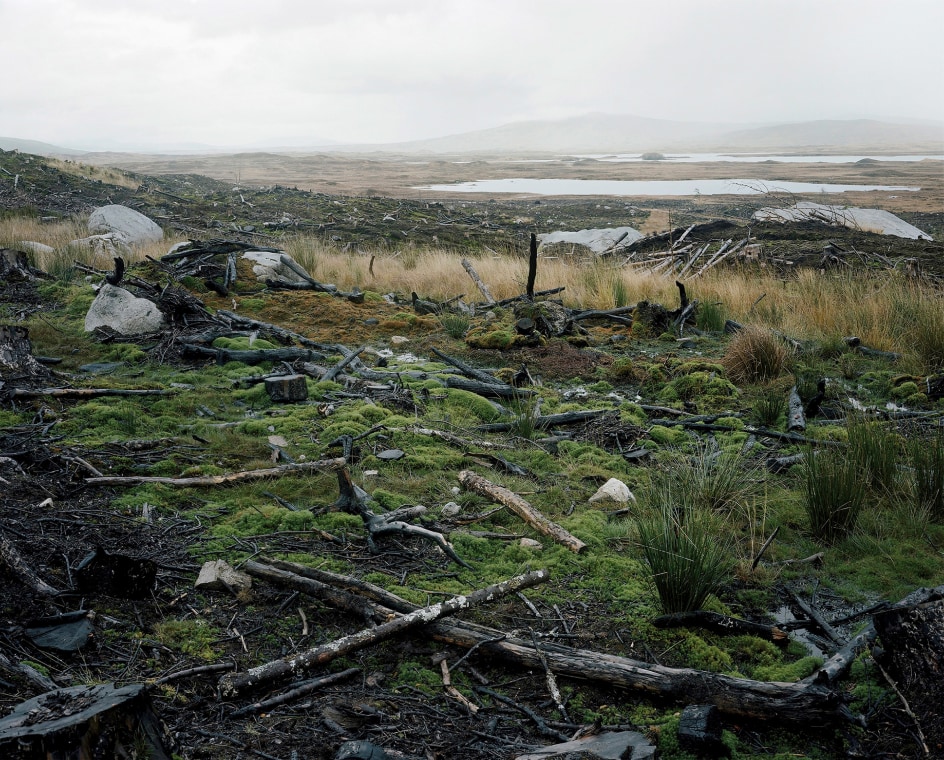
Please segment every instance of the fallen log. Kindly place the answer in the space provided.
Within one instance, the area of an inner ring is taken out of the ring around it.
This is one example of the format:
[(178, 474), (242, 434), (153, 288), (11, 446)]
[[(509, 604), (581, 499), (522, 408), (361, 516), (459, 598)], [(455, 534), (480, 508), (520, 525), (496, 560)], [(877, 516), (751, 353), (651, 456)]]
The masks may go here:
[[(805, 681), (798, 683), (761, 682), (698, 670), (671, 668), (642, 661), (544, 642), (539, 653), (531, 642), (515, 637), (497, 629), (463, 621), (439, 620), (425, 626), (424, 631), (435, 640), (469, 649), (474, 648), (485, 657), (498, 657), (528, 668), (544, 669), (541, 655), (556, 675), (625, 689), (676, 702), (712, 704), (731, 717), (767, 720), (798, 726), (829, 726), (852, 717), (838, 694), (823, 684)], [(406, 613), (416, 610), (416, 606), (384, 589), (353, 578), (280, 561), (272, 563), (286, 568), (293, 567), (300, 573), (339, 587), (371, 601), (379, 613), (396, 611)], [(838, 666), (833, 672), (838, 676), (843, 671)]]
[(221, 309), (216, 312), (215, 316), (220, 320), (224, 321), (231, 326), (241, 326), (246, 329), (269, 333), (287, 343), (294, 341), (304, 346), (322, 351), (331, 351), (336, 350), (342, 353), (339, 348), (311, 340), (305, 336), (270, 323), (263, 322), (239, 315), (233, 312)]
[(302, 360), (312, 362), (325, 359), (326, 355), (313, 349), (291, 347), (272, 349), (240, 350), (207, 347), (186, 343), (181, 346), (185, 355), (217, 359), (218, 364), (233, 361), (251, 365), (269, 361), (273, 362)]
[[(535, 428), (542, 429), (563, 425), (580, 423), (597, 417), (611, 411), (611, 409), (600, 409), (596, 410), (586, 410), (566, 412), (535, 417)], [(477, 429), (486, 432), (507, 432), (513, 428), (515, 422), (504, 422), (500, 423), (490, 423), (479, 425)]]
[(508, 489), (493, 483), (469, 470), (462, 470), (457, 478), (464, 487), (505, 506), (538, 531), (578, 554), (586, 550), (586, 544), (555, 523), (549, 520), (525, 500)]
[(448, 364), (458, 369), (468, 377), (483, 383), (492, 384), (496, 384), (496, 378), (492, 375), (485, 371), (474, 368), (462, 361), (448, 355), (433, 346), (431, 352)]
[(135, 485), (145, 483), (153, 483), (184, 487), (206, 487), (279, 476), (296, 472), (323, 471), (333, 471), (345, 466), (347, 462), (343, 457), (337, 458), (288, 464), (277, 467), (239, 472), (213, 476), (199, 476), (184, 478), (178, 478), (151, 476), (110, 476), (86, 478), (85, 482), (90, 485)]
[(125, 397), (142, 396), (160, 396), (177, 394), (177, 390), (149, 389), (124, 389), (90, 388), (83, 389), (77, 388), (43, 388), (39, 389), (14, 389), (5, 392), (13, 397), (22, 398), (36, 398), (44, 396), (49, 396), (57, 398), (93, 398), (105, 396), (121, 396)]
[(486, 383), (454, 375), (446, 376), (446, 387), (462, 389), (485, 397), (507, 399), (517, 399), (534, 395), (534, 391), (515, 387), (510, 385), (495, 383)]
[(750, 635), (780, 644), (786, 645), (790, 641), (787, 633), (777, 627), (736, 618), (710, 611), (702, 610), (695, 610), (659, 616), (652, 621), (654, 626), (658, 628), (689, 627), (699, 627), (710, 631), (727, 635)]
[(545, 570), (538, 570), (492, 585), (398, 617), (377, 627), (363, 630), (351, 635), (308, 650), (300, 654), (260, 665), (240, 674), (226, 674), (219, 681), (220, 695), (227, 697), (292, 677), (297, 673), (326, 663), (415, 627), (435, 621), (442, 617), (548, 581), (549, 573)]
[(59, 592), (38, 576), (32, 568), (28, 565), (14, 545), (4, 534), (0, 533), (0, 561), (5, 565), (29, 588), (39, 595), (48, 597), (56, 596)]
[(233, 712), (228, 717), (233, 719), (269, 710), (273, 707), (292, 701), (324, 687), (334, 684), (352, 677), (361, 673), (361, 668), (349, 668), (343, 671), (303, 682), (297, 685), (289, 691), (271, 698), (254, 703)]

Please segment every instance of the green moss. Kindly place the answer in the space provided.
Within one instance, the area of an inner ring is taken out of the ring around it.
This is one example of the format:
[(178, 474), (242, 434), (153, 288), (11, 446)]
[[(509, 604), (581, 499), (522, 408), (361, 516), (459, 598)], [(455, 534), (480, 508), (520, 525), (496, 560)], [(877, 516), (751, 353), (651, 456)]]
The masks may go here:
[(218, 655), (212, 648), (213, 642), (219, 638), (218, 632), (206, 621), (194, 619), (186, 620), (165, 620), (154, 625), (154, 634), (163, 645), (176, 649), (186, 654), (206, 660), (214, 660)]
[(660, 399), (664, 401), (697, 401), (699, 408), (705, 411), (716, 411), (726, 408), (732, 398), (736, 398), (740, 392), (729, 380), (710, 372), (700, 371), (695, 371), (676, 378), (663, 388), (659, 395)]
[(678, 374), (690, 374), (696, 372), (712, 373), (723, 376), (724, 374), (724, 368), (721, 364), (712, 362), (705, 360), (694, 360), (681, 363), (674, 371)]
[(403, 660), (399, 664), (394, 676), (395, 683), (410, 686), (430, 695), (438, 695), (442, 690), (442, 672), (434, 670), (415, 660)]
[[(257, 338), (250, 343), (250, 337), (222, 337), (218, 338), (213, 341), (213, 347), (229, 350), (262, 350), (279, 348), (276, 344), (261, 338)], [(242, 301), (241, 306), (245, 305), (246, 301)], [(260, 301), (260, 304), (264, 303)]]
[(797, 682), (817, 671), (823, 664), (823, 658), (808, 656), (794, 662), (788, 663), (779, 663), (755, 667), (753, 673), (753, 678), (757, 680), (783, 682)]
[(653, 425), (648, 432), (651, 439), (662, 445), (675, 446), (681, 446), (688, 442), (689, 439), (687, 434), (681, 426), (677, 426), (670, 428), (659, 425)]
[(491, 402), (479, 395), (460, 389), (450, 388), (444, 390), (446, 397), (445, 405), (463, 416), (471, 415), (484, 422), (491, 422), (496, 420), (501, 416)]
[(242, 298), (239, 302), (239, 307), (241, 311), (252, 313), (257, 313), (263, 310), (266, 304), (265, 300), (258, 298)]
[(112, 344), (102, 357), (105, 361), (112, 362), (125, 362), (131, 364), (135, 364), (144, 362), (148, 359), (148, 355), (138, 346), (134, 344)]
[(492, 329), (484, 328), (474, 328), (467, 333), (465, 337), (465, 341), (470, 347), (485, 349), (496, 349), (501, 350), (509, 348), (514, 345), (518, 336), (511, 329)]

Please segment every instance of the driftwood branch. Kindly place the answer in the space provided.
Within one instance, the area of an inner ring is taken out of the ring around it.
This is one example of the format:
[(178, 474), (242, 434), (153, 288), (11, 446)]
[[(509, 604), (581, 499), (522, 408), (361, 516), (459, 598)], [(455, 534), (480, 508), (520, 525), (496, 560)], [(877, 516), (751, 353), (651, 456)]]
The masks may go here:
[(144, 483), (155, 483), (174, 486), (189, 487), (204, 487), (222, 485), (279, 476), (296, 472), (323, 471), (336, 470), (348, 464), (343, 457), (330, 459), (288, 464), (277, 467), (239, 472), (215, 476), (200, 476), (184, 478), (159, 477), (155, 476), (110, 476), (86, 478), (85, 482), (90, 485), (134, 485)]
[(368, 495), (352, 483), (349, 472), (342, 467), (338, 472), (340, 496), (334, 505), (344, 511), (361, 517), (368, 531), (367, 544), (372, 553), (379, 553), (375, 543), (376, 538), (388, 534), (413, 535), (436, 544), (448, 557), (461, 566), (470, 569), (469, 565), (458, 556), (452, 546), (442, 534), (420, 526), (410, 524), (399, 518), (422, 513), (426, 507), (415, 507), (378, 515), (368, 507)]
[(485, 300), (488, 305), (495, 305), (495, 300), (485, 283), (484, 283), (476, 272), (471, 263), (467, 258), (462, 258), (460, 262), (482, 294)]
[(308, 650), (300, 654), (260, 665), (242, 674), (226, 674), (219, 683), (221, 693), (225, 698), (292, 677), (298, 673), (326, 663), (415, 627), (425, 625), (464, 609), (540, 584), (548, 580), (550, 574), (545, 570), (538, 570), (492, 585), (398, 617), (377, 627), (362, 630), (354, 634)]
[(546, 535), (576, 553), (582, 553), (586, 548), (586, 544), (555, 523), (549, 520), (525, 500), (508, 489), (493, 483), (471, 471), (465, 470), (460, 472), (458, 477), (461, 484), (466, 488), (489, 498), (507, 507), (541, 534)]

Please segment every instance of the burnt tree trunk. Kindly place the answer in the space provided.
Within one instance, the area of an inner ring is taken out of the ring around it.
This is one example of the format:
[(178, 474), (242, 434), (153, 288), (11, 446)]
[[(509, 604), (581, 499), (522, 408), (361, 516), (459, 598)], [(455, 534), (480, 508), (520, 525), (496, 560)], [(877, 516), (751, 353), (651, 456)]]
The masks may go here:
[(923, 729), (927, 745), (934, 751), (944, 749), (944, 595), (942, 586), (931, 599), (917, 602), (903, 602), (873, 616), (873, 621), (884, 649), (877, 659), (908, 701), (918, 724)]
[(144, 684), (134, 684), (117, 689), (113, 683), (100, 685), (71, 687), (48, 692), (18, 705), (11, 714), (0, 720), (0, 756), (9, 760), (32, 760), (36, 758), (83, 760), (102, 758), (138, 757), (141, 749), (146, 748), (145, 755), (154, 760), (170, 760), (169, 743), (159, 720), (153, 711)]
[(537, 240), (535, 232), (530, 234), (530, 242), (529, 265), (527, 284), (526, 290), (528, 299), (533, 301), (534, 297), (534, 285), (536, 277), (537, 263)]

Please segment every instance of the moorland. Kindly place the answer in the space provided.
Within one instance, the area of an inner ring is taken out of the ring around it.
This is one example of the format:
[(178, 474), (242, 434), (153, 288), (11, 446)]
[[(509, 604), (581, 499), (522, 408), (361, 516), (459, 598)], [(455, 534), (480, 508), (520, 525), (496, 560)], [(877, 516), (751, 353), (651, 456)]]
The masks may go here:
[[(545, 164), (483, 157), (471, 163), (384, 156), (91, 157), (79, 162), (0, 152), (0, 247), (23, 250), (23, 240), (48, 244), (53, 251), (31, 254), (34, 278), (2, 283), (1, 322), (27, 328), (34, 355), (48, 359), (41, 377), (3, 377), (0, 438), (4, 492), (0, 531), (59, 594), (43, 597), (2, 565), (3, 656), (61, 687), (84, 683), (145, 683), (182, 757), (333, 757), (345, 739), (363, 739), (413, 758), (509, 758), (580, 733), (635, 729), (669, 758), (695, 757), (678, 740), (679, 713), (694, 696), (721, 709), (723, 750), (733, 757), (923, 757), (941, 740), (939, 707), (899, 689), (870, 645), (857, 646), (842, 673), (818, 686), (823, 663), (868, 629), (872, 612), (920, 587), (944, 584), (944, 247), (944, 183), (939, 162), (742, 165), (739, 177), (921, 186), (920, 192), (843, 193), (828, 201), (890, 210), (936, 239), (908, 240), (816, 224), (751, 223), (753, 209), (797, 200), (780, 196), (668, 198), (475, 198), (417, 190), (426, 184), (547, 172)], [(458, 616), (493, 631), (472, 653), (452, 635), (421, 628), (346, 655), (304, 677), (357, 670), (349, 679), (268, 708), (232, 714), (279, 690), (221, 697), (219, 677), (335, 640), (365, 627), (364, 617), (258, 576), (250, 592), (200, 591), (192, 587), (201, 563), (218, 558), (240, 567), (277, 560), (371, 584), (416, 606), (430, 604), (540, 568), (551, 580)], [(84, 317), (113, 261), (77, 245), (90, 209), (110, 203), (129, 205), (162, 224), (165, 240), (127, 253), (127, 288), (179, 289), (204, 307), (208, 319), (230, 312), (245, 320), (210, 341), (216, 351), (317, 346), (324, 359), (291, 362), (291, 372), (305, 375), (306, 401), (290, 405), (271, 400), (262, 378), (289, 371), (281, 363), (199, 358), (182, 350), (197, 327), (176, 321), (165, 334), (127, 337), (84, 331)], [(566, 668), (568, 650), (618, 656), (633, 666), (696, 670), (706, 684), (719, 677), (825, 690), (806, 715), (746, 708), (717, 690), (655, 693)], [(160, 261), (173, 244), (220, 239), (285, 250), (317, 281), (363, 298), (264, 286), (243, 263), (223, 295), (201, 275)], [(569, 247), (541, 251), (534, 288), (572, 318), (568, 330), (522, 330), (519, 320), (542, 323), (541, 299), (525, 299), (530, 233), (625, 225), (651, 235), (636, 253), (601, 257)], [(702, 246), (749, 239), (756, 253), (682, 279), (696, 307), (680, 324), (647, 322), (641, 304), (680, 307), (675, 274), (653, 265), (691, 225), (720, 220), (729, 226), (694, 228), (686, 240)], [(245, 482), (211, 481), (233, 474), (341, 457), (376, 515), (406, 508), (415, 524), (445, 536), (462, 565), (422, 536), (368, 539), (363, 515), (345, 509), (336, 471), (304, 467)], [(71, 572), (96, 546), (156, 562), (156, 586), (141, 600), (77, 589)], [(95, 636), (79, 653), (58, 654), (36, 647), (22, 632), (28, 620), (77, 609), (94, 610)], [(586, 545), (576, 553), (459, 479), (466, 470), (505, 487)], [(699, 610), (780, 629), (784, 638), (656, 624), (664, 614)], [(498, 401), (451, 384), (457, 368), (443, 354), (519, 389)], [(632, 178), (731, 177), (730, 166), (634, 164)], [(42, 691), (38, 678), (4, 666), (0, 704), (9, 708)], [(553, 166), (554, 177), (625, 178), (627, 167), (584, 160)], [(514, 662), (500, 647), (502, 636), (544, 652), (552, 664)], [(635, 496), (622, 504), (588, 500), (611, 477), (621, 480)], [(148, 390), (161, 395), (75, 397), (41, 391), (51, 389)], [(360, 361), (329, 379), (311, 364), (335, 365), (361, 348)], [(467, 257), (498, 303), (487, 303), (459, 262)], [(807, 413), (801, 429), (790, 416), (793, 393)], [(552, 416), (572, 413), (579, 421), (557, 426)]]

